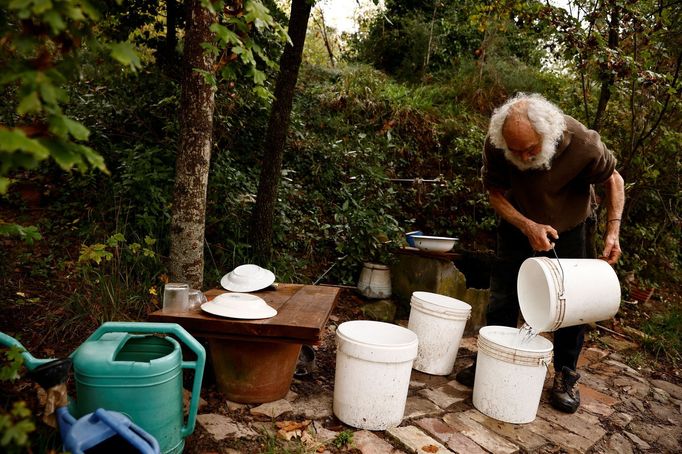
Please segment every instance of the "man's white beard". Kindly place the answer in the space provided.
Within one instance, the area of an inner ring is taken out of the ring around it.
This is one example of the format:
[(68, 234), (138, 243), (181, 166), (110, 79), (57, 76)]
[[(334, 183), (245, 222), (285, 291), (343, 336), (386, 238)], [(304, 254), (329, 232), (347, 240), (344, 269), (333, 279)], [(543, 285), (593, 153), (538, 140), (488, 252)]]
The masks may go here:
[(534, 169), (540, 169), (549, 170), (551, 167), (551, 162), (556, 152), (556, 142), (551, 140), (543, 139), (543, 141), (540, 153), (534, 156), (527, 161), (523, 161), (514, 154), (509, 149), (505, 148), (504, 153), (505, 158), (521, 171), (524, 171)]

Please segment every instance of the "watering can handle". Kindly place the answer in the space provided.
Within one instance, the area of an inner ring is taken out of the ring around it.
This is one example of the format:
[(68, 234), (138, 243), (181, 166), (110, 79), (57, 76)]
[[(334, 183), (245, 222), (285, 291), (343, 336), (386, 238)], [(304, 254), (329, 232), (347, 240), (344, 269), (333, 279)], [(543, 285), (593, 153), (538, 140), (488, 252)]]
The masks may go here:
[(193, 432), (195, 426), (206, 357), (205, 348), (190, 334), (181, 326), (176, 323), (127, 322), (107, 322), (102, 325), (89, 337), (87, 341), (95, 341), (101, 338), (104, 334), (114, 332), (156, 334), (160, 333), (167, 334), (173, 334), (195, 353), (197, 357), (196, 361), (182, 361), (182, 369), (194, 369), (194, 380), (192, 389), (187, 424), (181, 428), (181, 437), (185, 438)]

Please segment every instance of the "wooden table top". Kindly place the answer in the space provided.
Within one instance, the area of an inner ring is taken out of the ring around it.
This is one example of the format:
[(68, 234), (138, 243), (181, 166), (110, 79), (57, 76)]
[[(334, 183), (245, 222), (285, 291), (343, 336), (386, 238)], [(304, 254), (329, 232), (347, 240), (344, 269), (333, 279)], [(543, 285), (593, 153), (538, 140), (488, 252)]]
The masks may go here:
[[(277, 289), (269, 289), (251, 293), (261, 298), (278, 311), (276, 315), (268, 319), (246, 320), (221, 317), (205, 312), (200, 309), (184, 312), (165, 312), (161, 310), (152, 313), (148, 317), (150, 321), (159, 322), (178, 323), (193, 335), (202, 337), (313, 344), (321, 342), (322, 330), (326, 324), (340, 294), (340, 288), (335, 287), (295, 284), (279, 284)], [(226, 291), (221, 289), (213, 289), (204, 293), (209, 300)]]

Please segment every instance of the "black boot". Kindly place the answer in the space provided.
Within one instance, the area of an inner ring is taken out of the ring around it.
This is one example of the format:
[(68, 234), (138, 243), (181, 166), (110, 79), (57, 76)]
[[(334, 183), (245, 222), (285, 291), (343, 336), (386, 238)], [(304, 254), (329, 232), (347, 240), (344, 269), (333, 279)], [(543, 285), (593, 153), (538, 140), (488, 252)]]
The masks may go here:
[(476, 358), (474, 358), (473, 364), (461, 370), (457, 373), (455, 377), (456, 381), (464, 385), (469, 387), (473, 387), (475, 382), (476, 362)]
[(580, 405), (580, 394), (577, 386), (577, 382), (580, 377), (578, 373), (565, 366), (564, 366), (560, 372), (556, 372), (550, 398), (551, 403), (554, 408), (563, 412), (570, 413), (575, 413)]

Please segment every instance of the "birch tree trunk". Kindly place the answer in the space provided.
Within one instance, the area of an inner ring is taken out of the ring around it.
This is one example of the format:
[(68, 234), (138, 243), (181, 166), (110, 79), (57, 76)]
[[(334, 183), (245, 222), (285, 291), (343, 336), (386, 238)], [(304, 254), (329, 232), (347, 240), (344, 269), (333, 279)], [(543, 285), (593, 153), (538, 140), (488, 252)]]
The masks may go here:
[(176, 163), (176, 174), (173, 201), (170, 238), (170, 276), (173, 281), (189, 283), (192, 288), (201, 288), (203, 279), (206, 196), (211, 152), (215, 88), (193, 69), (213, 72), (213, 60), (201, 47), (201, 43), (212, 41), (212, 34), (209, 29), (214, 19), (212, 14), (201, 6), (201, 0), (188, 0), (188, 19), (184, 47), (180, 113), (180, 142)]
[(283, 155), (289, 124), (295, 86), (297, 81), (312, 3), (308, 0), (292, 0), (288, 32), (293, 44), (287, 44), (280, 60), (280, 68), (274, 93), (275, 99), (272, 105), (266, 137), (256, 203), (251, 217), (250, 242), (254, 261), (264, 267), (270, 263), (271, 257), (275, 206), (282, 165)]

